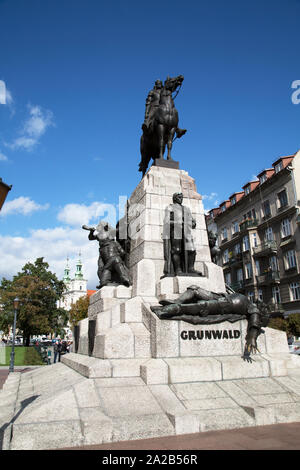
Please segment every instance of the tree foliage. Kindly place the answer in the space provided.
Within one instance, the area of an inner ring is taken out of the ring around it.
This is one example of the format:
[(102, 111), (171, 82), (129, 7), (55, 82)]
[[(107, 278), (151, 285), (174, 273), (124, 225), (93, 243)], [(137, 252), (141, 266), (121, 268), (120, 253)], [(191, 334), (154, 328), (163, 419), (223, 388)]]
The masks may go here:
[(44, 258), (37, 258), (35, 263), (27, 263), (17, 275), (13, 277), (12, 281), (3, 278), (0, 287), (0, 302), (1, 306), (0, 317), (0, 329), (6, 332), (13, 323), (13, 301), (17, 296), (20, 302), (17, 317), (17, 328), (22, 331), (26, 345), (29, 345), (29, 340), (31, 335), (52, 333), (63, 326), (67, 325), (67, 313), (62, 309), (57, 309), (57, 302), (63, 293), (64, 287), (64, 283), (57, 278), (49, 269), (48, 263), (44, 262)]
[(275, 329), (281, 330), (286, 332), (288, 336), (296, 336), (296, 337), (300, 336), (300, 314), (291, 314), (284, 318), (272, 318), (269, 323), (268, 326)]
[(73, 304), (69, 312), (69, 319), (72, 326), (76, 326), (80, 320), (81, 320), (88, 317), (89, 297), (87, 296), (82, 296), (77, 300), (75, 304)]
[(287, 319), (287, 330), (289, 334), (299, 337), (300, 335), (300, 314), (290, 314)]

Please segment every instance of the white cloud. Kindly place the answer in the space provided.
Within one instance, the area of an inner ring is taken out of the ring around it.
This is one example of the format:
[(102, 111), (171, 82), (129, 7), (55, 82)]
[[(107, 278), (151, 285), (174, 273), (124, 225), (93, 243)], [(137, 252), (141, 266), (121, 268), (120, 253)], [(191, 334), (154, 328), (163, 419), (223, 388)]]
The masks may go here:
[(44, 257), (44, 259), (49, 265), (49, 269), (56, 274), (60, 280), (63, 276), (67, 255), (70, 260), (71, 276), (75, 275), (75, 267), (79, 252), (81, 252), (81, 259), (83, 263), (83, 273), (90, 289), (94, 289), (98, 282), (97, 271), (98, 249), (98, 243), (89, 241), (87, 233), (80, 228), (76, 229), (58, 227), (44, 230), (41, 229), (32, 231), (29, 237), (0, 236), (0, 257), (1, 261), (0, 270), (0, 279), (3, 277), (10, 279), (20, 271), (27, 262), (33, 262), (39, 257)]
[(215, 207), (219, 206), (218, 195), (217, 193), (213, 192), (211, 192), (211, 193), (207, 195), (203, 195), (202, 197), (204, 208), (206, 213), (211, 209)]
[(4, 155), (0, 150), (0, 161), (8, 161), (8, 159), (6, 155)]
[(117, 213), (116, 209), (114, 205), (100, 202), (94, 202), (89, 206), (82, 204), (68, 204), (62, 209), (60, 211), (58, 215), (58, 220), (69, 225), (74, 226), (82, 226), (83, 224), (87, 224), (93, 221), (98, 222), (101, 217), (102, 219), (105, 215), (105, 220), (109, 222), (113, 226), (115, 226), (117, 222)]
[(20, 133), (20, 137), (16, 138), (13, 143), (5, 145), (14, 150), (19, 149), (32, 150), (39, 142), (40, 138), (44, 135), (48, 127), (54, 126), (53, 117), (53, 113), (49, 110), (43, 110), (40, 106), (36, 106), (28, 105), (29, 112), (29, 116), (25, 122), (22, 129)]
[(49, 208), (49, 204), (41, 205), (30, 199), (31, 198), (21, 196), (21, 197), (15, 199), (11, 201), (7, 201), (3, 207), (2, 211), (0, 212), (0, 216), (4, 216), (12, 214), (17, 214), (28, 215), (39, 210), (45, 210)]

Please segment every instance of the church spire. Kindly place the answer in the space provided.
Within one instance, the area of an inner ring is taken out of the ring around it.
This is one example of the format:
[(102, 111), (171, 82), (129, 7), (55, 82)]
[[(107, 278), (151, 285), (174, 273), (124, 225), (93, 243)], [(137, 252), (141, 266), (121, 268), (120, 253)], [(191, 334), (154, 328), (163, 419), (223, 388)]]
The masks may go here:
[(64, 275), (63, 280), (65, 283), (69, 283), (71, 281), (70, 276), (69, 259), (67, 256), (67, 262), (66, 266), (64, 270)]
[(76, 265), (75, 279), (83, 279), (82, 267), (81, 256), (81, 252), (79, 252), (79, 258)]

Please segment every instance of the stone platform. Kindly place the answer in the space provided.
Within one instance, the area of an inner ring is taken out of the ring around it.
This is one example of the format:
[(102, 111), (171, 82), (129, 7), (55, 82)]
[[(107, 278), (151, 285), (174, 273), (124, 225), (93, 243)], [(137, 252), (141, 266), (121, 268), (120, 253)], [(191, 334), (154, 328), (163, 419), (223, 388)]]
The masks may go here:
[[(65, 355), (60, 363), (23, 374), (10, 374), (0, 395), (0, 427), (2, 431), (3, 449), (51, 449), (201, 432), (210, 430), (238, 428), (266, 424), (300, 421), (300, 357), (289, 354), (286, 333), (266, 328), (257, 341), (260, 354), (254, 355), (252, 364), (242, 359), (247, 325), (245, 321), (225, 322), (214, 325), (192, 325), (183, 321), (161, 320), (149, 309), (163, 299), (174, 299), (192, 284), (217, 293), (226, 292), (222, 268), (211, 262), (201, 196), (197, 193), (194, 181), (185, 171), (152, 166), (128, 201), (128, 225), (132, 242), (129, 262), (133, 283), (132, 287), (108, 286), (102, 288), (91, 297), (87, 318), (79, 322), (75, 353)], [(188, 206), (197, 222), (195, 237), (197, 255), (195, 268), (203, 274), (198, 277), (163, 277), (164, 258), (162, 237), (163, 217), (166, 206), (171, 203), (173, 192), (182, 192), (184, 196), (183, 204)]]
[[(137, 363), (135, 370), (119, 362), (107, 361), (104, 378), (103, 371), (98, 368), (99, 360), (83, 355), (69, 354), (63, 359), (63, 363), (42, 367), (24, 374), (18, 373), (10, 374), (0, 394), (0, 425), (2, 432), (2, 450), (51, 449), (89, 445), (128, 440), (176, 435), (214, 430), (240, 428), (259, 425), (300, 421), (300, 378), (298, 361), (286, 360), (298, 368), (289, 370), (289, 374), (284, 376), (263, 377), (213, 381), (201, 381), (145, 384), (146, 375), (137, 376), (138, 370)], [(170, 368), (166, 361), (166, 369)], [(140, 368), (144, 367), (141, 361)]]

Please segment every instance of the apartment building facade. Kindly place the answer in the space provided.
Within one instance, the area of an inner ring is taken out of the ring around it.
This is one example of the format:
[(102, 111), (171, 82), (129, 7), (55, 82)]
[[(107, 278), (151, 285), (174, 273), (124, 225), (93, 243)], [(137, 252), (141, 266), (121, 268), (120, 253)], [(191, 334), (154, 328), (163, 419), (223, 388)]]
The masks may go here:
[(296, 154), (279, 158), (273, 163), (271, 168), (266, 169), (259, 173), (256, 180), (249, 182), (243, 186), (242, 190), (233, 194), (217, 208), (212, 209), (206, 217), (207, 227), (213, 231), (217, 231), (220, 254), (218, 264), (223, 267), (225, 282), (236, 291), (244, 294), (253, 300), (260, 300), (270, 304), (274, 315), (287, 315), (293, 313), (300, 313), (300, 217), (299, 213), (300, 195), (300, 150)]

